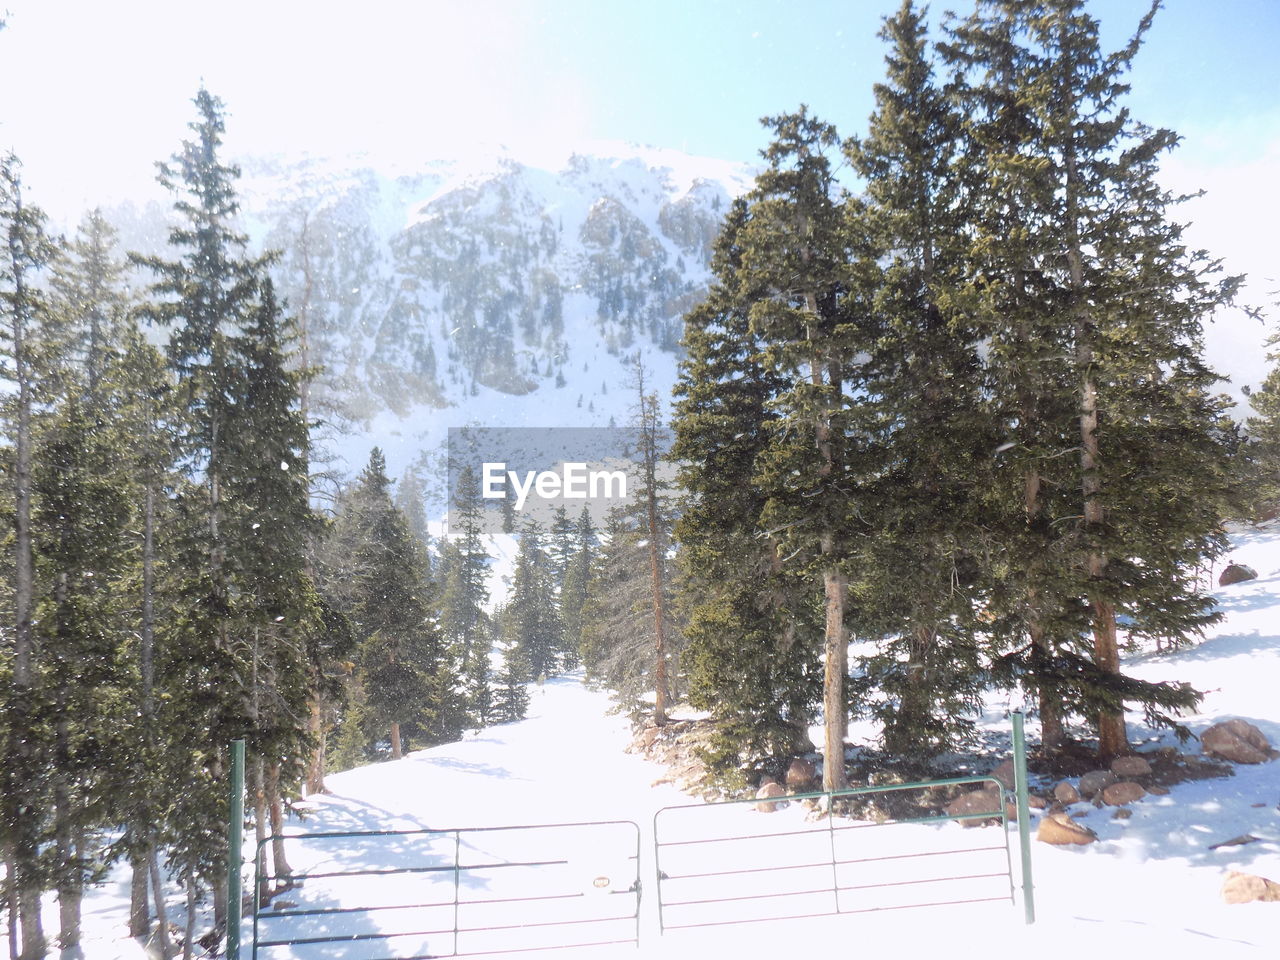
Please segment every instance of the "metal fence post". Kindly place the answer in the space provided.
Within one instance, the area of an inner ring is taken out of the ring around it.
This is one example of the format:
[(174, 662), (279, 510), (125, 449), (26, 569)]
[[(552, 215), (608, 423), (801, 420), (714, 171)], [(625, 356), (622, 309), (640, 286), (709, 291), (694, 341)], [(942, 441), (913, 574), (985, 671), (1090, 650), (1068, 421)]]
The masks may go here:
[(228, 813), (229, 827), (227, 870), (227, 935), (226, 960), (240, 960), (240, 946), (242, 899), (241, 887), (242, 879), (242, 855), (244, 808), (245, 741), (241, 739), (230, 742), (231, 778)]
[(1032, 925), (1035, 921), (1034, 893), (1032, 875), (1030, 838), (1030, 815), (1029, 808), (1024, 720), (1022, 710), (1012, 712), (1015, 781), (1019, 842), (1021, 854), (1022, 884), (1025, 916), (1025, 922)]

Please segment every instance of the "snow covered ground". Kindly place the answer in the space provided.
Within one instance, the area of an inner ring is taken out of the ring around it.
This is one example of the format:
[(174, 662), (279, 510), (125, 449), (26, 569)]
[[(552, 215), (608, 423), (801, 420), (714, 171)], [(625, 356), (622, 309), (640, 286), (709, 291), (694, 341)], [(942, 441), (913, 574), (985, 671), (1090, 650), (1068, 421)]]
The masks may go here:
[[(1100, 837), (1091, 846), (1064, 848), (1032, 842), (1037, 922), (1026, 927), (1020, 901), (658, 932), (655, 905), (652, 829), (656, 810), (693, 802), (669, 785), (652, 786), (662, 770), (625, 752), (627, 722), (608, 713), (608, 700), (571, 675), (533, 688), (529, 719), (468, 735), (463, 741), (329, 777), (330, 794), (304, 802), (288, 827), (291, 832), (476, 828), (589, 821), (634, 821), (639, 831), (625, 824), (580, 831), (514, 831), (293, 842), (289, 849), (295, 871), (315, 873), (449, 863), (459, 849), (467, 862), (564, 860), (537, 872), (475, 871), (457, 879), (475, 899), (503, 899), (566, 890), (566, 902), (475, 907), (469, 917), (479, 925), (526, 924), (575, 915), (601, 917), (629, 914), (637, 848), (642, 882), (640, 947), (613, 947), (615, 956), (698, 957), (729, 951), (802, 951), (831, 946), (896, 955), (1077, 957), (1103, 950), (1159, 950), (1165, 957), (1274, 957), (1280, 949), (1280, 904), (1224, 905), (1218, 892), (1229, 869), (1280, 879), (1280, 761), (1237, 769), (1231, 777), (1183, 783), (1133, 804), (1131, 819), (1112, 819), (1110, 808), (1072, 807)], [(1132, 657), (1129, 668), (1144, 679), (1185, 679), (1207, 693), (1201, 712), (1186, 721), (1197, 734), (1217, 720), (1241, 716), (1280, 743), (1280, 527), (1235, 531), (1232, 560), (1254, 566), (1259, 579), (1218, 591), (1226, 619), (1205, 641), (1183, 652)], [(285, 913), (320, 906), (420, 904), (452, 899), (451, 871), (314, 879), (283, 896)], [(740, 807), (664, 814), (664, 837), (810, 829), (798, 804), (771, 815)], [(128, 888), (121, 871), (86, 901), (86, 956), (93, 960), (142, 954), (124, 935)], [(362, 930), (425, 930), (452, 926), (451, 907), (433, 914), (425, 908), (269, 921), (275, 933), (313, 934), (343, 923)], [(383, 957), (453, 949), (424, 938), (261, 950), (262, 960)], [(950, 846), (1001, 841), (998, 827), (969, 830), (949, 824), (886, 828), (894, 843)], [(462, 944), (468, 950), (539, 946), (542, 927), (529, 927)], [(636, 922), (627, 920), (583, 925), (584, 938), (630, 937)], [(744, 854), (741, 846), (726, 845), (724, 855), (705, 849), (702, 862), (723, 867)], [(991, 730), (1007, 729), (1003, 697), (984, 718)], [(1153, 733), (1131, 716), (1130, 737), (1158, 747)], [(736, 913), (745, 920), (766, 916), (760, 900), (746, 902)], [(782, 842), (777, 856), (795, 856), (812, 837)], [(680, 867), (677, 848), (662, 851), (662, 867), (674, 874)], [(1014, 882), (1020, 884), (1016, 833), (1010, 832)], [(579, 957), (595, 950), (551, 950), (542, 955)], [(1258, 838), (1248, 844), (1210, 847), (1245, 834)]]

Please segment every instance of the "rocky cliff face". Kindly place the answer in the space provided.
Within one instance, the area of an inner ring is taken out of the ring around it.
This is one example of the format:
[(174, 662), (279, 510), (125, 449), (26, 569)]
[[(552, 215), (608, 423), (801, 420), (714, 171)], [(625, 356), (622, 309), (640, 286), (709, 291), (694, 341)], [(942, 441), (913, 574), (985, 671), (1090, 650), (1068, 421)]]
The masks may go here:
[[(339, 414), (356, 427), (338, 453), (350, 466), (361, 464), (373, 442), (385, 447), (394, 464), (411, 464), (447, 425), (600, 425), (625, 422), (632, 399), (625, 388), (627, 366), (637, 351), (648, 357), (653, 387), (664, 393), (673, 379), (683, 316), (707, 288), (712, 245), (732, 199), (750, 187), (750, 171), (740, 165), (657, 150), (618, 146), (538, 167), (503, 155), (478, 163), (427, 163), (410, 170), (354, 161), (242, 159), (241, 208), (255, 247), (281, 250), (275, 281), (300, 325), (312, 363), (323, 369), (313, 388), (313, 403), (322, 416)], [(119, 210), (122, 239), (132, 250), (163, 247), (162, 206), (143, 211)]]
[(341, 394), (361, 418), (385, 409), (403, 414), (417, 404), (461, 408), (482, 389), (524, 397), (545, 385), (566, 382), (599, 355), (616, 358), (638, 347), (677, 352), (683, 313), (705, 292), (712, 244), (731, 199), (750, 185), (743, 169), (666, 152), (637, 152), (620, 156), (572, 155), (559, 170), (538, 169), (505, 157), (466, 172), (444, 164), (407, 174), (342, 169), (326, 165), (257, 163), (245, 178), (245, 210), (256, 238), (284, 251), (276, 280), (297, 314), (306, 321), (309, 342), (329, 373), (321, 389)]

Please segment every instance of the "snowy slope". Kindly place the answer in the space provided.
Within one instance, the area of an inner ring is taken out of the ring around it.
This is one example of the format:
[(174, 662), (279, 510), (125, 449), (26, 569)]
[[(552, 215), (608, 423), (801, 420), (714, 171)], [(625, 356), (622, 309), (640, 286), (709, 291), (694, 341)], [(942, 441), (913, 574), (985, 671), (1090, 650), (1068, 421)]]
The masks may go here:
[[(643, 900), (642, 956), (698, 957), (730, 951), (794, 950), (839, 944), (917, 956), (935, 950), (948, 957), (990, 957), (994, 954), (1074, 958), (1104, 951), (1158, 951), (1164, 957), (1272, 957), (1280, 947), (1280, 904), (1223, 905), (1218, 893), (1226, 872), (1233, 869), (1280, 879), (1280, 761), (1254, 767), (1237, 767), (1234, 776), (1175, 785), (1167, 796), (1149, 796), (1132, 805), (1131, 819), (1111, 819), (1109, 808), (1072, 807), (1101, 838), (1088, 848), (1064, 848), (1032, 843), (1038, 923), (1024, 927), (1021, 907), (1004, 903), (859, 915), (799, 922), (755, 923), (657, 935), (650, 880)], [(663, 771), (623, 750), (630, 736), (624, 720), (608, 713), (608, 699), (570, 675), (533, 688), (529, 719), (468, 735), (463, 741), (329, 777), (330, 794), (303, 802), (288, 826), (291, 832), (444, 828), (628, 820), (640, 825), (641, 876), (652, 869), (650, 831), (658, 808), (693, 803), (668, 785), (651, 786)], [(1222, 718), (1240, 716), (1257, 724), (1274, 743), (1280, 743), (1280, 700), (1273, 691), (1280, 674), (1280, 526), (1233, 531), (1234, 560), (1255, 566), (1259, 579), (1218, 591), (1226, 619), (1203, 643), (1179, 653), (1138, 655), (1129, 668), (1146, 679), (1183, 679), (1208, 692), (1202, 710), (1187, 722), (1196, 733)], [(119, 872), (87, 901), (90, 959), (139, 954), (122, 935), (128, 891)], [(395, 848), (290, 849), (297, 870), (336, 860), (373, 867), (407, 864), (431, 851), (401, 844)], [(712, 811), (697, 829), (724, 832), (805, 829), (801, 810), (796, 805), (769, 816), (741, 807)], [(616, 875), (629, 837), (596, 840), (564, 839), (569, 872)], [(405, 877), (372, 879), (346, 890), (326, 889), (330, 903), (410, 896)], [(999, 837), (994, 827), (970, 832), (952, 824), (912, 828), (911, 842), (941, 847), (971, 840), (976, 834)], [(1007, 733), (1004, 699), (992, 702), (985, 719), (991, 729)], [(1157, 746), (1136, 715), (1130, 717), (1130, 737)], [(1209, 847), (1246, 834), (1258, 839), (1245, 845)], [(287, 894), (299, 906), (320, 888)], [(498, 839), (488, 838), (475, 849), (499, 850)]]

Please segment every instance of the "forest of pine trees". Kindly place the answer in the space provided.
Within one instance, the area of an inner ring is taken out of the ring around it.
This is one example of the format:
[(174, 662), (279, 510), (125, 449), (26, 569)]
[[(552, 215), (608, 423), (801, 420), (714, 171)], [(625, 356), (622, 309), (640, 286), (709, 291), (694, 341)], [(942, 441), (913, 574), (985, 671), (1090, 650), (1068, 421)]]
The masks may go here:
[[(1197, 568), (1223, 550), (1222, 519), (1236, 510), (1246, 458), (1203, 353), (1203, 324), (1235, 296), (1241, 280), (1182, 242), (1175, 197), (1157, 182), (1158, 163), (1178, 137), (1140, 125), (1124, 108), (1124, 74), (1153, 18), (1154, 6), (1123, 50), (1103, 51), (1096, 21), (1074, 0), (1029, 3), (984, 0), (970, 17), (948, 17), (934, 45), (920, 9), (908, 0), (883, 26), (887, 69), (866, 134), (845, 140), (806, 110), (763, 121), (774, 137), (754, 189), (734, 209), (719, 240), (711, 296), (688, 316), (674, 428), (688, 501), (678, 531), (689, 593), (689, 697), (716, 719), (720, 739), (708, 758), (725, 775), (804, 748), (809, 721), (824, 718), (824, 756), (841, 756), (849, 715), (875, 719), (886, 758), (916, 764), (967, 743), (980, 693), (993, 685), (1027, 691), (1038, 708), (1046, 760), (1085, 738), (1106, 758), (1129, 751), (1123, 711), (1139, 706), (1156, 725), (1171, 725), (1200, 695), (1185, 685), (1141, 683), (1120, 670), (1120, 637), (1187, 643), (1217, 616)], [(846, 163), (862, 182), (857, 196), (842, 189), (834, 172)], [(844, 763), (827, 763), (824, 788), (843, 785)]]
[[(195, 910), (176, 939), (166, 916), (164, 892), (178, 883), (190, 904), (212, 901), (217, 925), (224, 925), (229, 743), (247, 741), (248, 815), (259, 840), (281, 829), (289, 801), (324, 789), (325, 772), (456, 739), (466, 729), (523, 718), (529, 681), (575, 664), (596, 539), (589, 515), (557, 525), (550, 555), (535, 529), (521, 540), (530, 561), (507, 604), (492, 614), (475, 476), (459, 485), (450, 537), (429, 545), (421, 489), (411, 476), (396, 489), (379, 449), (333, 499), (313, 490), (307, 382), (314, 375), (294, 315), (275, 296), (270, 270), (277, 254), (253, 255), (238, 229), (237, 169), (221, 160), (224, 111), (218, 99), (201, 89), (189, 138), (159, 172), (175, 202), (167, 253), (148, 257), (125, 253), (101, 213), (89, 213), (71, 239), (58, 238), (23, 190), (21, 165), (13, 155), (0, 162), (0, 224), (6, 243), (0, 274), (5, 386), (2, 508), (6, 519), (0, 766), (6, 910), (10, 957), (32, 960), (79, 944), (82, 891), (120, 859), (133, 870), (130, 930), (167, 959), (196, 949)], [(45, 931), (39, 905), (46, 892), (57, 892), (59, 929)], [(283, 844), (272, 843), (272, 875), (288, 880)]]
[[(447, 534), (433, 539), (418, 477), (393, 482), (376, 447), (357, 474), (318, 496), (308, 384), (315, 375), (305, 312), (277, 299), (270, 273), (279, 253), (254, 254), (238, 226), (237, 169), (222, 160), (223, 104), (201, 89), (191, 136), (158, 170), (174, 206), (167, 252), (145, 257), (120, 250), (112, 225), (93, 211), (69, 239), (53, 235), (12, 154), (0, 160), (0, 312), (4, 632), (0, 656), (0, 826), (10, 958), (28, 960), (78, 945), (83, 891), (114, 861), (132, 869), (131, 929), (165, 959), (191, 956), (199, 930), (172, 939), (162, 890), (175, 883), (224, 923), (229, 742), (248, 742), (248, 816), (260, 839), (280, 828), (291, 800), (325, 789), (325, 772), (393, 757), (526, 715), (530, 685), (578, 667), (638, 723), (666, 724), (678, 703), (703, 711), (715, 729), (703, 759), (730, 789), (803, 753), (822, 753), (824, 789), (846, 786), (845, 743), (850, 717), (873, 719), (883, 762), (916, 768), (971, 742), (980, 696), (992, 688), (1025, 692), (1038, 719), (1045, 762), (1082, 749), (1108, 757), (1128, 752), (1125, 709), (1171, 727), (1201, 695), (1182, 683), (1142, 683), (1121, 670), (1123, 645), (1191, 643), (1217, 616), (1200, 570), (1224, 549), (1223, 519), (1273, 507), (1280, 496), (1280, 372), (1253, 394), (1254, 416), (1240, 429), (1203, 358), (1204, 325), (1243, 282), (1183, 241), (1176, 197), (1157, 178), (1177, 134), (1144, 126), (1125, 107), (1125, 74), (1152, 21), (1154, 6), (1123, 49), (1107, 52), (1080, 0), (987, 0), (931, 29), (921, 8), (907, 0), (882, 26), (887, 65), (865, 133), (845, 139), (806, 108), (763, 120), (769, 140), (754, 188), (729, 208), (712, 256), (713, 286), (687, 314), (671, 413), (636, 358), (632, 436), (639, 490), (598, 528), (588, 508), (541, 525), (503, 502), (503, 528), (519, 545), (506, 596), (492, 596), (491, 560), (477, 475), (464, 469), (453, 492)], [(39, 902), (52, 891), (60, 906), (58, 930), (44, 930)], [(282, 843), (273, 845), (273, 876), (289, 876)]]

